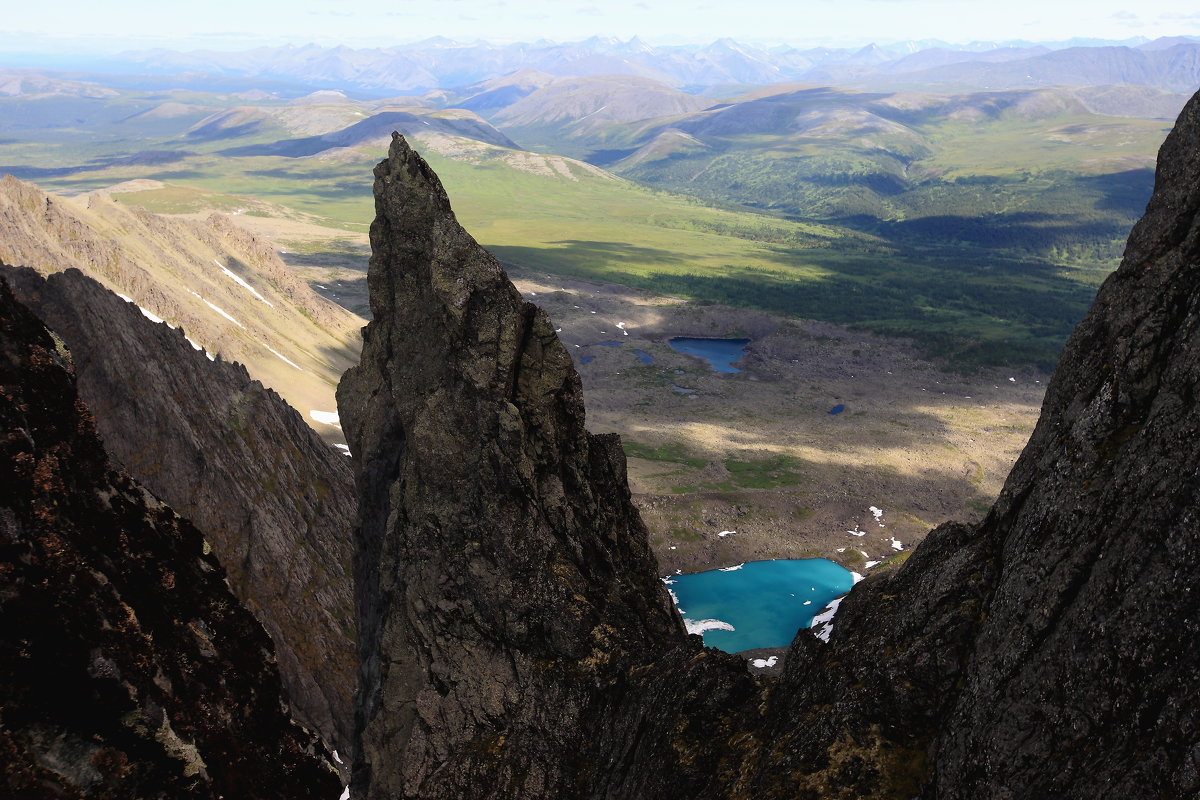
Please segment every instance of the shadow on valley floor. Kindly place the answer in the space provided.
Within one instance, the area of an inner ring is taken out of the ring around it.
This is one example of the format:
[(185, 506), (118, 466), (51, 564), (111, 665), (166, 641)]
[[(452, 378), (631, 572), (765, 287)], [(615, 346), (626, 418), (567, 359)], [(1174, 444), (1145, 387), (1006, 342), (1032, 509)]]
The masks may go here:
[[(1062, 266), (1030, 260), (960, 256), (884, 257), (812, 249), (766, 248), (762, 251), (781, 266), (778, 270), (732, 265), (723, 267), (720, 274), (654, 270), (653, 264), (680, 266), (688, 261), (673, 254), (607, 242), (561, 242), (558, 248), (503, 247), (491, 248), (501, 260), (531, 269), (627, 285), (663, 294), (781, 313), (786, 315), (856, 326), (889, 334), (913, 337), (931, 355), (973, 366), (1030, 364), (1051, 370), (1069, 333), (1086, 312), (1096, 287), (1063, 276)], [(645, 265), (634, 271), (625, 261), (635, 259)]]
[[(547, 243), (553, 247), (487, 246), (487, 250), (503, 262), (510, 262), (529, 269), (543, 272), (569, 274), (580, 277), (593, 277), (585, 273), (587, 269), (602, 269), (610, 263), (636, 259), (640, 262), (655, 264), (685, 264), (689, 261), (677, 253), (659, 248), (642, 247), (624, 242), (585, 240), (555, 240)], [(574, 268), (585, 272), (568, 272), (564, 268)]]
[[(36, 167), (20, 165), (0, 165), (0, 174), (10, 174), (14, 177), (24, 180), (36, 180), (50, 178), (66, 177), (80, 173), (100, 171), (115, 167), (130, 166), (153, 166), (180, 162), (196, 154), (189, 151), (170, 151), (150, 150), (130, 155), (96, 159), (84, 164), (64, 167)], [(200, 177), (204, 173), (186, 173)]]

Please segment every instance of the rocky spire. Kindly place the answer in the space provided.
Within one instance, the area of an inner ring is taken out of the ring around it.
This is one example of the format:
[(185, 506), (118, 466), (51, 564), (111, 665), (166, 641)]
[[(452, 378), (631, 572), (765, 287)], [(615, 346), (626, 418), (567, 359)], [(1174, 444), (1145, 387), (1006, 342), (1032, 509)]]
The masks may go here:
[(498, 263), (457, 224), (441, 184), (426, 163), (396, 134), (388, 158), (375, 169), (376, 218), (371, 230), (370, 299), (374, 320), (365, 331), (361, 365), (347, 373), (338, 390), (339, 411), (353, 452), (360, 507), (356, 572), (363, 683), (359, 706), (362, 747), (354, 784), (355, 797), (572, 796), (600, 709), (620, 698), (629, 671), (650, 666), (686, 637), (659, 577), (644, 526), (630, 499), (619, 439), (586, 432), (580, 379), (544, 312), (521, 298)]

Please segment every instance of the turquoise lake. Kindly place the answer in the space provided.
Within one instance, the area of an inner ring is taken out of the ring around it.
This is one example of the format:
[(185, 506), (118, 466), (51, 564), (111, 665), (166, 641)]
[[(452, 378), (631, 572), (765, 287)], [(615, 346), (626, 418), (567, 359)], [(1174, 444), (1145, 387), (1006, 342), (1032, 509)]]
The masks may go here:
[[(854, 583), (853, 573), (826, 559), (781, 559), (746, 563), (735, 568), (727, 568), (685, 575), (675, 575), (665, 579), (689, 628), (708, 628), (700, 632), (706, 645), (730, 652), (769, 647), (785, 647), (790, 644), (798, 629), (809, 627), (813, 618), (832, 600), (849, 591)], [(724, 623), (734, 630), (715, 629), (711, 624)]]
[(668, 345), (678, 352), (698, 357), (707, 362), (714, 371), (726, 373), (737, 373), (742, 371), (733, 367), (732, 363), (742, 358), (751, 339), (725, 339), (682, 337), (675, 337), (668, 340)]

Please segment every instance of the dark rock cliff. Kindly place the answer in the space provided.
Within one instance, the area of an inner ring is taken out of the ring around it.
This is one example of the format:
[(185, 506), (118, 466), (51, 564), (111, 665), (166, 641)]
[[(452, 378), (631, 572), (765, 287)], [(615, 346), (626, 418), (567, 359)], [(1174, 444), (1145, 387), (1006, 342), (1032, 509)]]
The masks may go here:
[(339, 409), (352, 450), (360, 503), (356, 573), (360, 626), (362, 751), (354, 787), (355, 797), (556, 797), (576, 795), (600, 766), (588, 762), (607, 747), (632, 743), (598, 742), (612, 706), (624, 701), (630, 670), (647, 669), (687, 638), (656, 571), (645, 528), (629, 497), (619, 440), (585, 431), (581, 385), (569, 356), (542, 310), (522, 300), (498, 264), (456, 223), (443, 189), (428, 166), (397, 135), (388, 160), (377, 166), (370, 295), (375, 320), (365, 330), (362, 362), (338, 387)]
[(1124, 260), (1069, 343), (1046, 398), (1042, 419), (995, 507), (979, 526), (944, 525), (932, 533), (901, 569), (861, 582), (842, 604), (828, 645), (799, 631), (779, 680), (753, 681), (739, 660), (706, 650), (683, 634), (656, 581), (644, 529), (628, 501), (618, 443), (584, 433), (578, 379), (541, 311), (520, 300), (496, 263), (457, 226), (436, 176), (399, 137), (377, 172), (370, 280), (373, 317), (360, 366), (339, 388), (339, 405), (355, 455), (360, 508), (356, 570), (364, 690), (359, 703), (362, 750), (354, 781), (358, 797), (1177, 797), (1200, 792), (1200, 652), (1192, 647), (1200, 620), (1194, 572), (1200, 553), (1197, 381), (1200, 370), (1200, 94), (1188, 105), (1161, 152), (1155, 195), (1133, 234)]
[(0, 796), (28, 798), (335, 798), (339, 789), (338, 777), (318, 739), (289, 719), (269, 637), (226, 588), (224, 573), (197, 530), (109, 462), (86, 407), (77, 397), (65, 355), (39, 321), (13, 298), (6, 283), (0, 279), (0, 631)]
[(357, 677), (350, 570), (354, 511), (353, 480), (347, 458), (325, 442), (278, 395), (250, 378), (242, 364), (210, 361), (188, 343), (182, 332), (146, 319), (137, 309), (74, 268), (44, 277), (31, 270), (0, 267), (19, 297), (64, 341), (72, 354), (80, 395), (92, 411), (107, 450), (135, 478), (201, 529), (226, 571), (234, 593), (260, 619), (274, 640), (281, 672), (297, 718), (320, 733), (331, 748), (349, 751), (353, 718), (353, 696)]

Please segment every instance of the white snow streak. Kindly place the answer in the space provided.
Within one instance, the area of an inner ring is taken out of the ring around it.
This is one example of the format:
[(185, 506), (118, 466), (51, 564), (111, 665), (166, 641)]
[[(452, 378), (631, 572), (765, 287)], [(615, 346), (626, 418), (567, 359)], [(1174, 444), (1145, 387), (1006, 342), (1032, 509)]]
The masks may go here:
[(263, 344), (264, 347), (279, 358), (297, 370), (303, 372), (303, 368), (266, 344)]
[(242, 324), (225, 311), (209, 301), (201, 297), (202, 301), (212, 309), (228, 320), (234, 323), (240, 328), (245, 328)]
[(778, 657), (776, 656), (771, 656), (766, 659), (751, 659), (751, 666), (759, 669), (773, 667), (777, 663)]
[(275, 306), (264, 297), (246, 281), (222, 265), (216, 258), (213, 262), (220, 268), (225, 275), (250, 292), (258, 299), (271, 307)]

